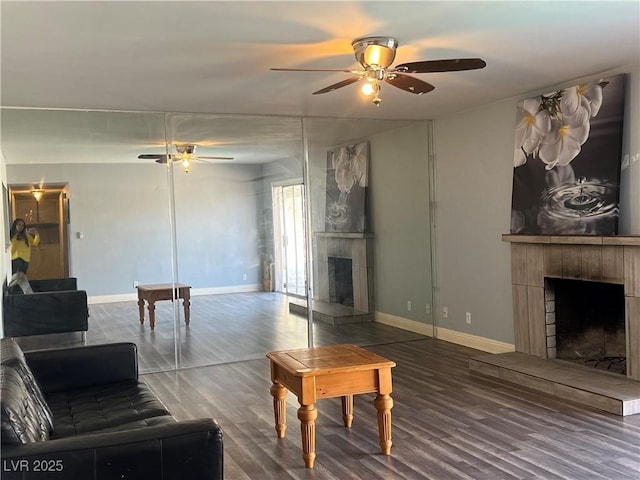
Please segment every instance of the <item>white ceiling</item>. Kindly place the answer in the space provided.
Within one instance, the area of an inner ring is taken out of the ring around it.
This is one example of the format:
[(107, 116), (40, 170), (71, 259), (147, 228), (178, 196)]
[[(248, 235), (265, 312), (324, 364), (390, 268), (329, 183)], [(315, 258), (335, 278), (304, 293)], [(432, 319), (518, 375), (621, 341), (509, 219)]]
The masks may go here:
[[(1, 106), (231, 114), (283, 115), (380, 119), (430, 119), (532, 92), (640, 62), (640, 5), (639, 1), (499, 2), (408, 1), (330, 2), (212, 1), (72, 2), (1, 1)], [(436, 86), (435, 90), (420, 97), (385, 84), (381, 89), (382, 105), (376, 109), (354, 84), (321, 96), (310, 93), (349, 77), (346, 73), (269, 71), (270, 67), (297, 68), (355, 68), (357, 64), (350, 44), (354, 38), (371, 35), (393, 36), (400, 41), (395, 64), (432, 59), (479, 57), (487, 62), (486, 69), (471, 71), (414, 75)], [(50, 153), (52, 135), (65, 136), (71, 129), (52, 124), (44, 133), (6, 127), (7, 118), (3, 113), (3, 152), (9, 164), (21, 161), (11, 147), (19, 137), (46, 137)], [(129, 155), (158, 144), (146, 121), (144, 134), (128, 132)], [(211, 152), (234, 155), (230, 145), (240, 140), (198, 137), (203, 144), (227, 143), (228, 148)], [(243, 137), (245, 144), (252, 143), (245, 122), (234, 135)], [(78, 134), (58, 143), (79, 142)], [(20, 124), (28, 130), (32, 121)]]

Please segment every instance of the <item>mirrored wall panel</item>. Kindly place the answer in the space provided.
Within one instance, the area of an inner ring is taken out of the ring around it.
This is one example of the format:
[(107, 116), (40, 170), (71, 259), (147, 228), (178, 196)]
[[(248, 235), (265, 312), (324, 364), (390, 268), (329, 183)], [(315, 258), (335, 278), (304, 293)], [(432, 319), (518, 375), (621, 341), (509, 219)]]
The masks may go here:
[[(305, 252), (303, 247), (292, 255), (297, 245), (304, 247), (303, 198), (303, 148), (301, 119), (292, 117), (197, 115), (192, 114), (166, 114), (167, 128), (175, 190), (176, 245), (178, 281), (190, 287), (189, 327), (184, 318), (179, 320), (179, 341), (182, 367), (260, 358), (271, 350), (307, 347), (307, 318), (288, 312), (287, 292), (297, 285), (303, 295), (305, 278)], [(283, 186), (297, 186), (297, 202), (291, 202), (289, 193), (279, 194)], [(186, 315), (186, 310), (179, 310), (179, 316)]]
[[(316, 323), (336, 326), (349, 335), (348, 341), (361, 345), (414, 338), (415, 332), (396, 328), (408, 327), (423, 334), (432, 335), (431, 229), (429, 211), (429, 158), (430, 126), (427, 122), (348, 119), (312, 118), (304, 120), (309, 147), (311, 232), (313, 249), (313, 310)], [(336, 343), (334, 335), (315, 335), (316, 343)]]
[[(41, 243), (32, 249), (34, 264), (29, 266), (27, 276), (34, 285), (40, 279), (74, 278), (78, 290), (86, 292), (88, 306), (88, 327), (83, 335), (89, 344), (131, 340), (139, 346), (141, 372), (175, 368), (175, 346), (173, 329), (159, 327), (165, 323), (173, 326), (173, 312), (164, 302), (159, 302), (155, 312), (155, 328), (151, 329), (148, 307), (138, 308), (136, 285), (172, 283), (172, 262), (169, 184), (168, 172), (154, 163), (136, 158), (150, 145), (164, 144), (164, 114), (146, 113), (13, 109), (2, 109), (2, 148), (7, 167), (8, 190), (12, 192), (11, 219), (23, 218), (29, 226), (37, 228)], [(19, 338), (23, 346), (37, 348), (77, 341), (77, 332), (47, 334), (46, 329), (39, 335)], [(71, 294), (63, 306), (52, 304), (51, 308), (65, 308), (74, 315), (87, 307), (80, 298)], [(78, 325), (51, 325), (56, 331), (75, 330)], [(42, 197), (29, 203), (28, 198), (33, 192), (42, 191)], [(49, 268), (63, 258), (63, 269)], [(33, 302), (46, 302), (42, 295), (34, 295)], [(40, 317), (54, 314), (39, 308)], [(60, 288), (69, 288), (74, 285), (64, 284)], [(10, 312), (4, 311), (5, 323)]]
[(362, 346), (405, 340), (432, 334), (432, 293), (429, 144), (430, 126), (427, 122), (205, 114), (2, 109), (2, 147), (7, 166), (11, 218), (24, 218), (26, 226), (37, 228), (41, 243), (33, 248), (27, 279), (34, 284), (41, 279), (76, 279), (76, 289), (86, 292), (89, 316), (82, 335), (31, 335), (20, 340), (37, 348), (69, 342), (102, 343), (130, 340), (138, 345), (141, 373), (264, 358), (269, 351), (336, 343), (354, 343)]

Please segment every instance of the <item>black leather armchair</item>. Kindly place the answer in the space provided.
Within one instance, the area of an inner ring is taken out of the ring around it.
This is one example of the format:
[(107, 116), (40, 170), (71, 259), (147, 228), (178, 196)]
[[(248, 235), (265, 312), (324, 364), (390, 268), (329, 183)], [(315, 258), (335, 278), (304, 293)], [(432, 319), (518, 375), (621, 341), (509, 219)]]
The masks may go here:
[(33, 293), (23, 293), (19, 290), (5, 286), (3, 294), (3, 328), (4, 336), (15, 337), (74, 332), (86, 332), (88, 328), (88, 319), (89, 315), (86, 292), (77, 288), (77, 278), (65, 278), (63, 279), (33, 280), (29, 282)]
[[(211, 418), (178, 422), (143, 381), (138, 380), (136, 345), (129, 343), (98, 345), (22, 353), (12, 339), (3, 339), (1, 386), (2, 420), (2, 476), (4, 480), (40, 478), (98, 480), (120, 479), (223, 480), (223, 434), (218, 424)], [(29, 372), (34, 376), (46, 403), (42, 409), (37, 399), (37, 389), (22, 388), (18, 376), (29, 384)], [(51, 422), (46, 421), (49, 414), (34, 417), (34, 412), (46, 411), (49, 407)], [(27, 374), (20, 366), (20, 355), (26, 363)], [(47, 425), (52, 425), (48, 436), (45, 430)]]

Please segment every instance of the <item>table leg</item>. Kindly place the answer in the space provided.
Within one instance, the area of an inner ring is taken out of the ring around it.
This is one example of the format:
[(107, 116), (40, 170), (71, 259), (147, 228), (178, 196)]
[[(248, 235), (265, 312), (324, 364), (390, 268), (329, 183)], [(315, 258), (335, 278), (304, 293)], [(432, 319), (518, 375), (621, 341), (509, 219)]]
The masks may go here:
[(278, 438), (284, 438), (286, 429), (286, 396), (288, 392), (287, 388), (275, 381), (271, 387), (270, 392), (273, 397), (273, 402), (275, 421), (275, 427)]
[(139, 311), (140, 323), (143, 324), (144, 324), (144, 299), (140, 298), (138, 300)]
[(150, 322), (150, 326), (151, 330), (154, 330), (155, 324), (155, 300), (148, 300), (148, 307)]
[(315, 421), (318, 414), (314, 404), (310, 405), (301, 405), (297, 412), (298, 418), (301, 422), (301, 431), (302, 441), (303, 457), (306, 468), (313, 468), (316, 456), (315, 451)]
[(374, 402), (377, 412), (380, 444), (383, 455), (390, 455), (392, 443), (391, 438), (391, 410), (393, 406), (393, 401), (389, 394), (378, 394)]
[(185, 324), (188, 325), (190, 324), (190, 295), (188, 291), (186, 291), (184, 295), (183, 302), (185, 318)]
[(346, 395), (341, 397), (342, 403), (342, 416), (344, 423), (345, 427), (351, 428), (353, 417), (353, 395)]

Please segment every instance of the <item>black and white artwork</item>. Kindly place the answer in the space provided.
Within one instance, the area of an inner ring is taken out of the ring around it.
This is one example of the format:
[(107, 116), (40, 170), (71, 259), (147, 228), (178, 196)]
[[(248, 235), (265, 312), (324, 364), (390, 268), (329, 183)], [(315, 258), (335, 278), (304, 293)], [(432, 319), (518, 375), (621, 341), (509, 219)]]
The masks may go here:
[(329, 150), (327, 154), (326, 202), (325, 228), (326, 232), (363, 233), (366, 227), (365, 203), (368, 180), (369, 145), (367, 141), (344, 145)]
[(624, 74), (555, 91), (525, 100), (518, 106), (516, 120), (511, 222), (511, 233), (536, 234), (560, 234), (617, 235), (619, 211), (619, 192), (624, 110)]

